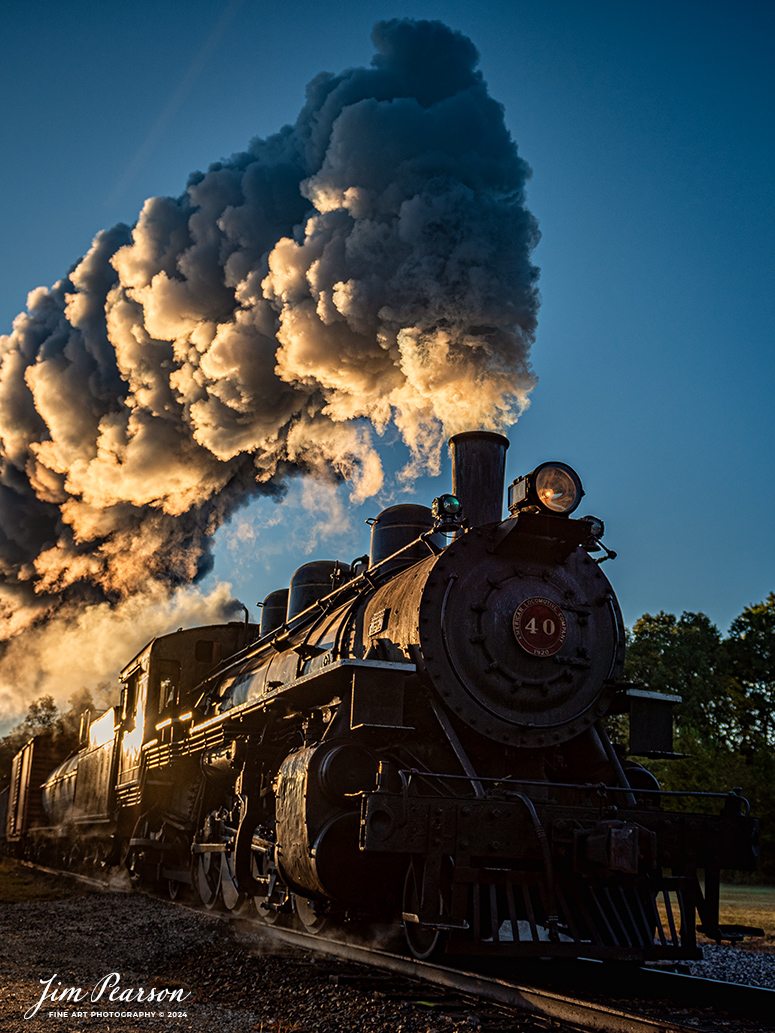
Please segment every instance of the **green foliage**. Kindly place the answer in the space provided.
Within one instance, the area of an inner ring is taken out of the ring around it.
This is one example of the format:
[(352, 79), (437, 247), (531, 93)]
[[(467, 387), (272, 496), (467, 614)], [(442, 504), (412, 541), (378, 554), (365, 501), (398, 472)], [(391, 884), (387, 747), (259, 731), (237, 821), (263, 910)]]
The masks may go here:
[(684, 613), (679, 617), (662, 612), (641, 617), (630, 631), (625, 672), (629, 680), (642, 683), (649, 689), (678, 694), (683, 701), (676, 709), (676, 752), (688, 754), (683, 760), (646, 762), (665, 789), (725, 792), (739, 786), (762, 824), (762, 873), (775, 876), (775, 595), (771, 593), (766, 601), (747, 608), (732, 624), (725, 639), (704, 613)]
[(21, 726), (22, 730), (31, 736), (53, 728), (59, 716), (59, 712), (52, 696), (45, 695), (29, 705), (28, 712)]
[(628, 645), (625, 674), (630, 681), (644, 684), (652, 690), (680, 695), (683, 701), (676, 714), (677, 727), (681, 730), (691, 731), (703, 741), (719, 741), (727, 737), (734, 723), (734, 687), (730, 678), (720, 633), (705, 614), (684, 612), (679, 618), (661, 611), (656, 616), (644, 615), (634, 624)]
[(747, 608), (731, 625), (729, 636), (725, 643), (730, 667), (740, 694), (738, 702), (739, 720), (739, 734), (743, 748), (748, 752), (756, 751), (764, 747), (775, 747), (775, 593), (770, 593), (766, 601)]

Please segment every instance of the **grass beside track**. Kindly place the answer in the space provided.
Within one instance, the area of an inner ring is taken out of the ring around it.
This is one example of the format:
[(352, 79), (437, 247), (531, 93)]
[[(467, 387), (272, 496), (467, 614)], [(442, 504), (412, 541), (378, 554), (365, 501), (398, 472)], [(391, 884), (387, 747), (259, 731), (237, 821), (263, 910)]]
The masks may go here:
[(775, 950), (775, 886), (745, 885), (722, 884), (720, 895), (720, 923), (725, 924), (735, 924), (762, 927), (765, 932), (765, 938), (747, 941), (758, 949), (765, 948)]
[(0, 856), (0, 904), (19, 903), (23, 902), (62, 899), (82, 896), (90, 891), (88, 887), (70, 878), (63, 876), (54, 876), (36, 871), (22, 864), (14, 858)]

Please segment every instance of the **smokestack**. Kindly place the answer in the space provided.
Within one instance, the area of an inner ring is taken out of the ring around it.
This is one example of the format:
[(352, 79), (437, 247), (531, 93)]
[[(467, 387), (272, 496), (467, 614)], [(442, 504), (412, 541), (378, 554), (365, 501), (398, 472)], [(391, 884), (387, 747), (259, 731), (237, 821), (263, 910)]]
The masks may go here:
[(510, 442), (504, 435), (487, 431), (475, 431), (457, 434), (450, 438), (449, 443), (452, 461), (452, 493), (461, 500), (464, 515), (473, 527), (502, 520), (505, 471), (505, 454)]

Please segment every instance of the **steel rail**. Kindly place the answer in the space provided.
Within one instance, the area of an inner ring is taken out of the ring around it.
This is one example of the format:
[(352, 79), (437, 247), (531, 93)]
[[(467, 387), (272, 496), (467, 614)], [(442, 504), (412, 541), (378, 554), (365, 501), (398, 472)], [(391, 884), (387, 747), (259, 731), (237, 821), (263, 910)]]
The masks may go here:
[(65, 869), (56, 869), (23, 859), (14, 859), (22, 866), (51, 875), (70, 878), (83, 883), (102, 892), (113, 892), (108, 881), (102, 880), (88, 876)]
[[(620, 998), (627, 997), (664, 1000), (690, 1007), (711, 1007), (736, 1018), (755, 1019), (765, 1023), (761, 1028), (775, 1030), (775, 990), (755, 985), (725, 981), (704, 976), (697, 976), (652, 967), (638, 966), (629, 971), (616, 971), (616, 995)], [(571, 991), (580, 986), (584, 992), (611, 996), (611, 973), (607, 964), (596, 960), (579, 960), (573, 963), (578, 969), (573, 973), (567, 964), (555, 980)]]
[(580, 1000), (558, 992), (519, 984), (496, 978), (409, 958), (382, 950), (364, 947), (322, 936), (262, 925), (259, 934), (275, 940), (385, 971), (419, 982), (428, 983), (461, 993), (470, 995), (548, 1020), (567, 1023), (580, 1029), (602, 1033), (682, 1033), (697, 1032), (697, 1026), (679, 1025), (666, 1020), (654, 1019), (597, 1003)]

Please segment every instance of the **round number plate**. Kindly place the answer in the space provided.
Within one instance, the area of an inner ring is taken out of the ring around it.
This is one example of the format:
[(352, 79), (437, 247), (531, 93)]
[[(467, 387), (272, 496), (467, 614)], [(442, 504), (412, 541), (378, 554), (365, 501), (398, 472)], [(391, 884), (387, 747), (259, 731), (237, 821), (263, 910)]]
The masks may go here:
[(513, 629), (518, 642), (525, 651), (534, 656), (545, 657), (553, 655), (558, 652), (566, 638), (567, 624), (564, 614), (556, 604), (547, 598), (533, 597), (522, 602), (515, 612), (513, 618)]

